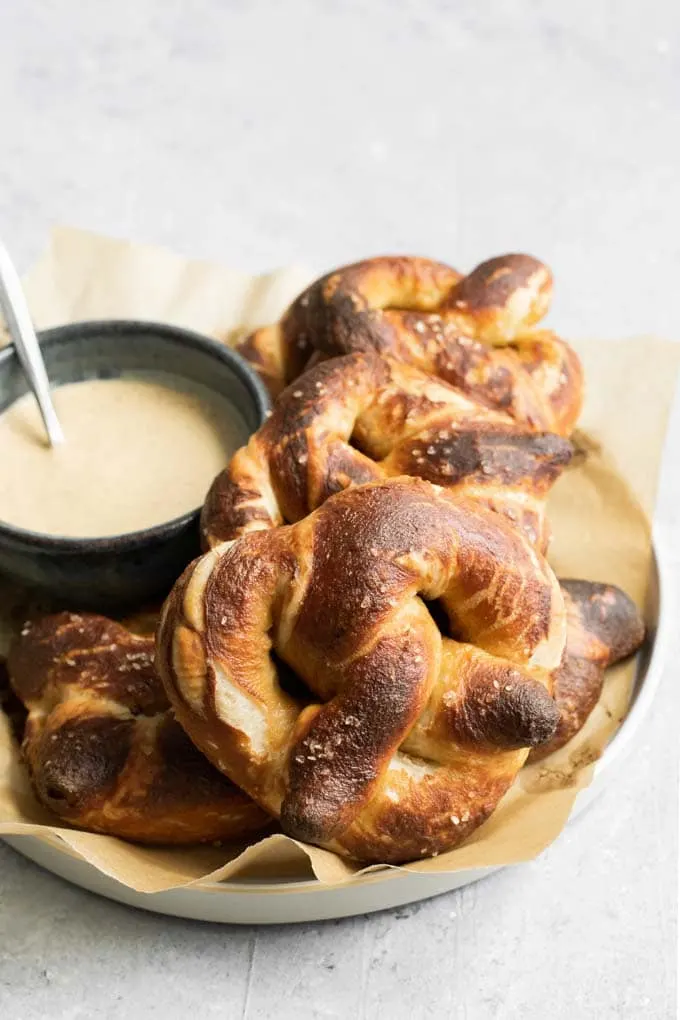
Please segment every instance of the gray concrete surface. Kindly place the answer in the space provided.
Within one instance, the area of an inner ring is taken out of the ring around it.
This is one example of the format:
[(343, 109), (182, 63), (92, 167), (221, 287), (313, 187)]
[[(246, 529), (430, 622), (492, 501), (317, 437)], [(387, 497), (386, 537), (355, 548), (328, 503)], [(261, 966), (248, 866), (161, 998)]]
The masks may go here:
[[(320, 267), (381, 250), (421, 251), (467, 267), (488, 254), (511, 249), (530, 250), (552, 264), (559, 282), (553, 320), (566, 334), (610, 336), (652, 331), (678, 337), (680, 72), (680, 8), (673, 0), (452, 2), (229, 2), (217, 0), (117, 0), (116, 4), (0, 0), (0, 230), (25, 268), (39, 250), (49, 224), (56, 221), (166, 244), (188, 253), (258, 270), (297, 260)], [(229, 929), (144, 915), (73, 889), (0, 845), (0, 1014), (8, 1020), (141, 1017), (319, 1017), (594, 1020), (664, 1018), (675, 1015), (678, 643), (656, 709), (625, 776), (538, 861), (428, 903), (366, 918), (272, 930)], [(658, 516), (666, 536), (678, 538), (680, 422), (676, 422)]]

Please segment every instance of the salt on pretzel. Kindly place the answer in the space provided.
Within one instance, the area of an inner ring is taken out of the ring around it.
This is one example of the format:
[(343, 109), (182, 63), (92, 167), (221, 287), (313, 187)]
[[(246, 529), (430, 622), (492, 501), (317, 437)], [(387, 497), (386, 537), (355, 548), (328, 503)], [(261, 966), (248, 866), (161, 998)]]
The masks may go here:
[(278, 324), (262, 328), (245, 339), (238, 349), (258, 371), (274, 396), (295, 379), (316, 359), (370, 350), (413, 364), (538, 430), (569, 435), (582, 407), (583, 379), (579, 359), (572, 349), (552, 332), (534, 328), (548, 310), (552, 293), (552, 275), (546, 266), (530, 256), (514, 254), (489, 259), (465, 277), (444, 264), (427, 259), (407, 256), (376, 257), (335, 270), (313, 283), (293, 303)]

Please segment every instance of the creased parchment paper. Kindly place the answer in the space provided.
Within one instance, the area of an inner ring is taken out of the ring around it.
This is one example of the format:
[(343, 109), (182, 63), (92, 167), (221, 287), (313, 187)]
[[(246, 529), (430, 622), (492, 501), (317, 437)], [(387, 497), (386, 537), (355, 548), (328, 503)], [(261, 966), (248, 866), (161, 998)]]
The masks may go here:
[[(576, 344), (586, 369), (587, 401), (576, 441), (578, 456), (555, 488), (549, 509), (555, 535), (550, 557), (558, 575), (609, 581), (622, 587), (644, 608), (650, 568), (650, 533), (648, 518), (652, 511), (667, 416), (674, 391), (680, 345), (646, 338)], [(254, 277), (205, 262), (190, 261), (162, 249), (104, 238), (67, 227), (54, 230), (47, 250), (27, 278), (26, 285), (34, 321), (41, 328), (77, 320), (112, 317), (160, 320), (196, 329), (229, 342), (256, 326), (274, 321), (313, 274), (296, 268)], [(4, 716), (0, 720), (0, 834), (27, 834), (63, 843), (100, 870), (139, 891), (152, 892), (206, 880), (249, 875), (307, 878), (312, 872), (324, 883), (356, 882), (360, 869), (334, 854), (296, 842), (277, 833), (244, 847), (204, 847), (187, 850), (141, 848), (113, 838), (64, 828), (34, 800)], [(562, 751), (524, 771), (490, 819), (460, 849), (407, 866), (412, 871), (430, 873), (508, 864), (532, 859), (552, 842), (566, 823), (577, 792), (589, 783), (594, 762), (625, 714), (636, 669), (630, 662), (610, 671), (602, 698), (585, 727)], [(23, 593), (0, 583), (0, 654), (20, 618)]]

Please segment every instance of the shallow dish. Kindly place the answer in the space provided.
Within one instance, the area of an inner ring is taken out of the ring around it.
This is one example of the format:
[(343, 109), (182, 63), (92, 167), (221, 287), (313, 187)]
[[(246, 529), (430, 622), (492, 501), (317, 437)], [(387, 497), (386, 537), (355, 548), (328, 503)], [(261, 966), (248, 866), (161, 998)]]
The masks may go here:
[[(146, 529), (105, 538), (70, 538), (41, 534), (0, 522), (0, 572), (21, 584), (28, 585), (48, 597), (82, 609), (109, 610), (131, 603), (140, 604), (166, 592), (199, 549), (198, 508), (181, 516)], [(236, 408), (252, 433), (263, 423), (270, 401), (259, 378), (246, 362), (226, 346), (189, 330), (152, 322), (110, 320), (76, 323), (44, 331), (39, 337), (49, 377), (54, 386), (74, 382), (156, 372), (203, 385), (224, 397)], [(0, 413), (29, 390), (12, 345), (0, 351)]]
[[(100, 872), (56, 838), (48, 841), (29, 836), (3, 837), (16, 850), (57, 875), (92, 892), (135, 907), (179, 917), (235, 924), (267, 924), (312, 921), (351, 916), (389, 908), (424, 899), (467, 885), (498, 869), (492, 868), (433, 874), (410, 873), (406, 871), (387, 870), (369, 874), (348, 885), (329, 886), (312, 879), (306, 881), (274, 880), (236, 880), (220, 883), (201, 883), (180, 889), (148, 894), (136, 892)], [(580, 814), (618, 775), (635, 744), (635, 738), (653, 703), (661, 677), (673, 612), (668, 603), (669, 584), (665, 582), (663, 556), (655, 544), (644, 615), (650, 636), (638, 657), (634, 689), (627, 716), (597, 763), (591, 784), (578, 794), (570, 821)]]

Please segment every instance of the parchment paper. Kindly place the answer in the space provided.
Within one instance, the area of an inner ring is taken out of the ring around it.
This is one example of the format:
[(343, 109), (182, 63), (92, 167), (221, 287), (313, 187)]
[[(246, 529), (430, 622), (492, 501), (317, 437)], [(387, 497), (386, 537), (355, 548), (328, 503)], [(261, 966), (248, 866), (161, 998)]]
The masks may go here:
[[(558, 575), (609, 581), (622, 587), (644, 608), (650, 567), (650, 532), (648, 517), (652, 511), (667, 417), (674, 391), (680, 345), (646, 337), (636, 339), (574, 344), (586, 365), (587, 400), (576, 442), (579, 451), (574, 464), (556, 485), (549, 509), (555, 536), (550, 557)], [(159, 320), (193, 328), (231, 343), (249, 329), (274, 321), (313, 274), (300, 268), (254, 277), (205, 262), (192, 261), (155, 247), (114, 240), (66, 227), (53, 231), (47, 250), (25, 281), (35, 325), (41, 328), (77, 320), (113, 317)], [(360, 869), (335, 855), (276, 834), (244, 847), (205, 847), (186, 850), (141, 848), (111, 837), (80, 832), (60, 825), (33, 797), (6, 719), (0, 712), (0, 834), (27, 834), (63, 843), (104, 872), (135, 889), (150, 892), (212, 879), (250, 875), (306, 878), (312, 873), (326, 884), (356, 881)], [(626, 713), (636, 665), (630, 662), (609, 671), (603, 696), (584, 729), (562, 751), (523, 771), (490, 819), (460, 849), (407, 866), (409, 870), (428, 873), (515, 863), (535, 857), (555, 839), (565, 824), (578, 791), (590, 782), (594, 762)], [(25, 594), (0, 581), (0, 655), (20, 619)]]

